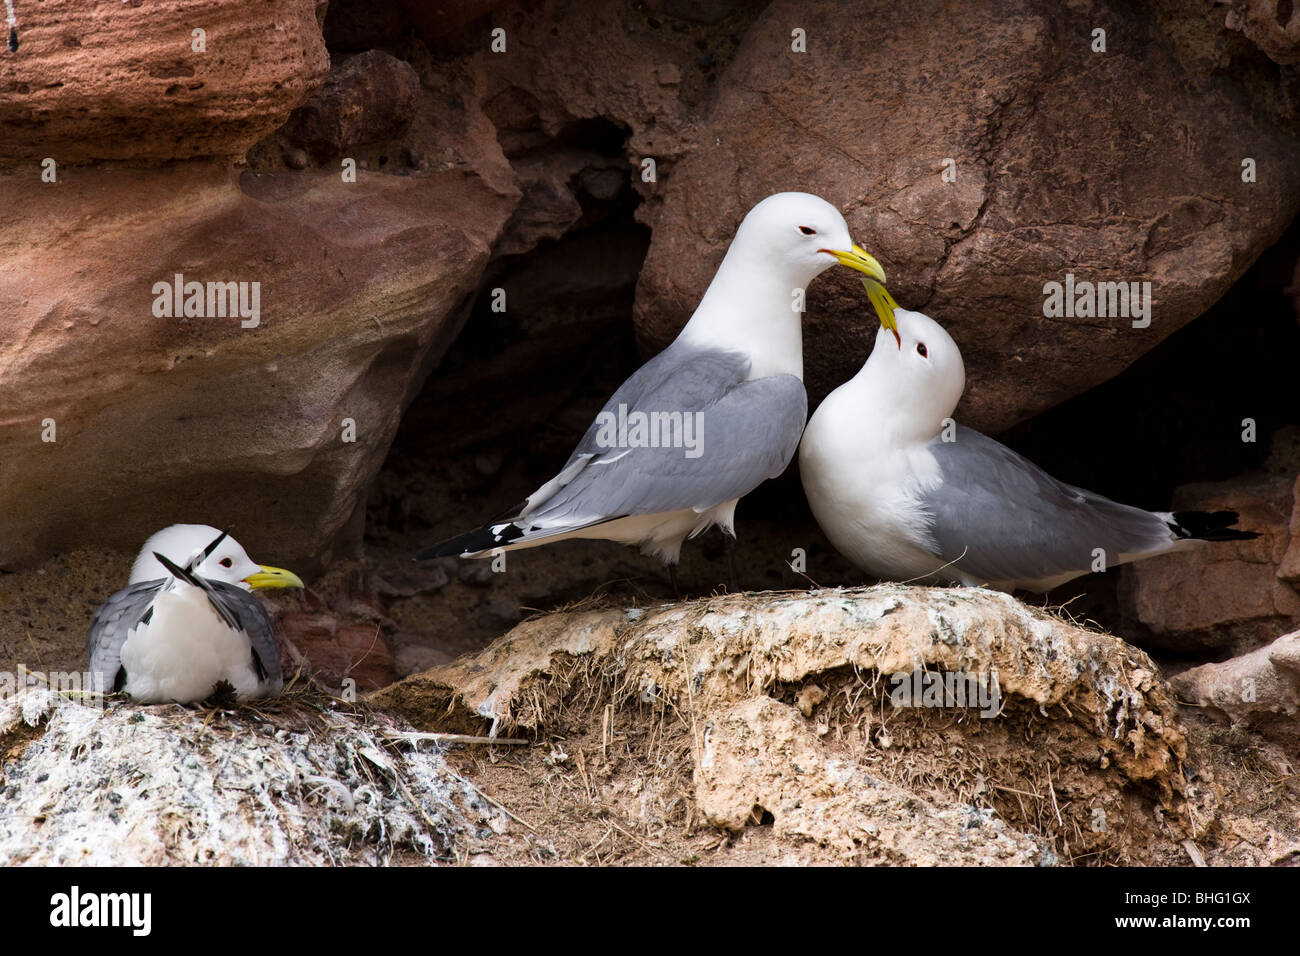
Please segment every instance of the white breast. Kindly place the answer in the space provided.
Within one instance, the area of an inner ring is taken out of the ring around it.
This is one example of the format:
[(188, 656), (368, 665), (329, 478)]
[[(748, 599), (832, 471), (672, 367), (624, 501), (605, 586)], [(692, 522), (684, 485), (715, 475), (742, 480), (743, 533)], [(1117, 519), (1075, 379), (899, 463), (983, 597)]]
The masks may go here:
[(121, 662), (128, 676), (125, 691), (137, 700), (146, 703), (178, 702), (191, 703), (207, 698), (218, 681), (224, 680), (231, 684), (240, 698), (259, 694), (260, 684), (252, 660), (251, 646), (247, 636), (228, 627), (211, 605), (205, 593), (199, 588), (178, 581), (155, 598), (149, 623), (137, 625), (122, 647)]
[(888, 580), (908, 580), (932, 574), (943, 562), (931, 550), (927, 519), (919, 506), (920, 494), (937, 483), (940, 471), (934, 457), (922, 444), (897, 449), (877, 426), (877, 420), (840, 388), (823, 402), (809, 423), (800, 447), (801, 477), (810, 506), (822, 530), (841, 553), (869, 575)]

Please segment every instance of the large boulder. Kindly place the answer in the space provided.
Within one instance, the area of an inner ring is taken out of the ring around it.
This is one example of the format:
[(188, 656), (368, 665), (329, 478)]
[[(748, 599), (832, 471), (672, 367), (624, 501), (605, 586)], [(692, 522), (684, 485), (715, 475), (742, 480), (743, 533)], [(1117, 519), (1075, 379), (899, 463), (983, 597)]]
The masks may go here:
[[(81, 543), (135, 549), (150, 532), (177, 521), (197, 521), (230, 528), (253, 554), (274, 555), (277, 562), (325, 560), (339, 531), (361, 516), (365, 491), (380, 464), (426, 358), (461, 302), (471, 293), (518, 193), (500, 192), (472, 173), (458, 170), (402, 178), (362, 173), (356, 183), (343, 183), (337, 173), (243, 175), (222, 166), (188, 164), (160, 171), (89, 169), (41, 189), (16, 172), (0, 177), (0, 204), (23, 198), (31, 217), (1, 233), (0, 298), (16, 305), (0, 317), (0, 565), (22, 563)], [(173, 284), (178, 273), (188, 282), (242, 282), (260, 289), (258, 319), (159, 316), (157, 283)]]
[[(300, 30), (298, 54), (278, 53), (281, 74), (252, 72), (242, 95), (249, 103), (240, 123), (220, 121), (203, 102), (180, 96), (157, 128), (133, 130), (104, 118), (114, 109), (131, 118), (140, 99), (163, 101), (147, 65), (123, 72), (116, 63), (160, 56), (152, 6), (136, 38), (85, 47), (79, 58), (67, 59), (88, 14), (53, 4), (20, 23), (20, 53), (0, 60), (0, 85), (33, 70), (81, 89), (93, 58), (111, 81), (97, 88), (89, 125), (76, 101), (32, 105), (40, 123), (7, 129), (0, 178), (0, 410), (0, 567), (28, 564), (57, 551), (91, 545), (134, 550), (152, 531), (178, 520), (230, 528), (254, 554), (310, 571), (359, 542), (365, 492), (382, 462), (404, 407), (455, 332), (521, 192), (483, 113), (456, 96), (467, 78), (451, 71), (438, 94), (422, 89), (411, 67), (387, 57), (388, 72), (357, 94), (357, 69), (346, 65), (322, 102), (343, 112), (317, 127), (348, 144), (392, 131), (391, 87), (409, 114), (415, 97), (418, 133), (439, 143), (437, 167), (393, 163), (383, 175), (361, 155), (351, 182), (337, 160), (321, 169), (287, 170), (275, 150), (253, 149), (254, 161), (232, 162), (273, 131), (324, 77), (324, 51), (313, 4), (219, 4), (216, 9), (173, 3), (163, 11), (174, 30), (180, 22), (206, 25), (207, 53), (191, 55), (215, 70), (223, 55), (223, 19), (239, 14), (273, 39), (241, 45), (264, 52)], [(187, 315), (192, 292), (168, 295), (177, 278), (202, 287)], [(238, 287), (245, 295), (240, 316), (224, 296)], [(57, 159), (48, 182), (34, 156)], [(121, 8), (124, 28), (143, 14)]]
[(1228, 661), (1197, 666), (1173, 677), (1170, 683), (1181, 699), (1203, 708), (1222, 719), (1245, 723), (1294, 747), (1300, 743), (1300, 722), (1296, 718), (1300, 710), (1300, 631), (1280, 636), (1265, 646)]
[[(1091, 0), (1062, 15), (1058, 5), (1036, 0), (999, 4), (776, 1), (750, 29), (686, 155), (657, 186), (643, 216), (655, 230), (635, 306), (639, 331), (648, 350), (664, 346), (689, 317), (745, 211), (771, 192), (798, 188), (820, 194), (844, 211), (855, 239), (882, 260), (899, 303), (929, 313), (951, 329), (966, 357), (968, 388), (962, 411), (969, 424), (996, 432), (1106, 380), (1214, 303), (1300, 211), (1300, 146), (1275, 71), (1260, 52), (1191, 3), (1171, 12), (1177, 31), (1156, 12)], [(805, 367), (814, 400), (857, 370), (868, 352), (876, 320), (855, 277), (837, 269), (813, 284), (805, 324)], [(1045, 318), (1045, 283), (1065, 283), (1067, 273), (1082, 281), (1151, 282), (1150, 327), (1134, 328), (1130, 317)], [(1243, 182), (1244, 159), (1253, 159), (1258, 182)], [(1105, 52), (1093, 52), (1097, 28), (1105, 29)], [(807, 52), (792, 51), (801, 30)]]
[(1175, 489), (1171, 510), (1231, 510), (1239, 513), (1238, 527), (1259, 534), (1254, 540), (1205, 544), (1133, 563), (1121, 569), (1120, 608), (1134, 640), (1181, 655), (1205, 654), (1217, 659), (1245, 654), (1300, 626), (1300, 474), (1300, 431), (1290, 428), (1279, 431), (1262, 469), (1223, 482), (1189, 484)]
[(106, 159), (162, 161), (200, 156), (242, 156), (255, 141), (277, 126), (326, 78), (330, 63), (317, 18), (318, 0), (167, 0), (130, 4), (48, 0), (42, 3), (17, 3), (14, 35), (18, 49), (0, 54), (0, 161), (53, 159), (60, 165)]

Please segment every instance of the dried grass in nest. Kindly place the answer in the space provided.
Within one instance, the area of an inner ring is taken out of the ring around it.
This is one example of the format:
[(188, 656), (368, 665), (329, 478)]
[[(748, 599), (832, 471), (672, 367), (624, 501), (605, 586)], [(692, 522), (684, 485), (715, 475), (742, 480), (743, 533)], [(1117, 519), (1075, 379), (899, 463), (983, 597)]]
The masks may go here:
[(456, 859), (473, 840), (475, 827), (496, 815), (474, 788), (447, 766), (437, 745), (410, 743), (395, 720), (365, 704), (341, 701), (310, 682), (296, 681), (282, 696), (225, 707), (138, 706), (119, 698), (108, 699), (103, 710), (74, 703), (44, 688), (33, 688), (0, 703), (0, 736), (11, 735), (18, 727), (42, 728), (7, 755), (0, 773), (0, 863), (315, 865)]
[[(455, 663), (416, 678), (387, 700), (424, 698), (429, 709), (487, 718), (496, 733), (518, 728), (531, 733), (589, 726), (596, 714), (615, 713), (623, 729), (642, 723), (647, 747), (681, 739), (698, 759), (700, 727), (716, 706), (765, 694), (790, 701), (788, 692), (814, 682), (831, 688), (816, 718), (835, 727), (827, 739), (882, 776), (939, 802), (991, 807), (1012, 824), (1050, 841), (1067, 861), (1122, 862), (1151, 838), (1150, 825), (1130, 826), (1134, 814), (1150, 817), (1152, 804), (1193, 831), (1213, 815), (1212, 806), (1190, 802), (1181, 762), (1186, 749), (1171, 704), (1144, 655), (1108, 635), (1083, 633), (1064, 606), (1039, 611), (990, 592), (890, 587), (814, 594), (773, 592), (724, 595), (661, 608), (595, 611), (584, 601), (578, 611), (528, 621), (469, 663)], [(976, 717), (916, 710), (897, 712), (887, 703), (883, 676), (910, 663), (936, 670), (986, 670), (992, 661), (1015, 684), (1003, 715), (981, 727)], [(1108, 818), (1105, 832), (1093, 830), (1093, 812), (1100, 803)], [(896, 737), (893, 746), (878, 746), (881, 731)], [(849, 727), (859, 742), (848, 745)]]

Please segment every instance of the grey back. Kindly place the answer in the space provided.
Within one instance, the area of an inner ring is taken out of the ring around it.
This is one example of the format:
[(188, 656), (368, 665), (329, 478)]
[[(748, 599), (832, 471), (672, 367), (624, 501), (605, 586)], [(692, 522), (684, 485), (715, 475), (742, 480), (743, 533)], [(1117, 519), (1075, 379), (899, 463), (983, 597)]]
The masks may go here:
[(985, 582), (1033, 581), (1092, 568), (1095, 548), (1104, 549), (1108, 566), (1122, 554), (1134, 554), (1157, 549), (1171, 540), (1171, 531), (1158, 515), (1061, 482), (1012, 450), (973, 429), (957, 426), (954, 442), (943, 442), (938, 436), (927, 446), (939, 463), (943, 480), (939, 487), (924, 496), (923, 507), (932, 518), (930, 530), (938, 554), (970, 576)]

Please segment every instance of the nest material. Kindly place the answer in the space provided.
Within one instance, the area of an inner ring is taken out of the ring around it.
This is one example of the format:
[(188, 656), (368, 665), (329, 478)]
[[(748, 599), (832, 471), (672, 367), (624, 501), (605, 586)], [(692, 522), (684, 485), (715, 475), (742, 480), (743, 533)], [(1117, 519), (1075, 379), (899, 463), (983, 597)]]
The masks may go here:
[(43, 687), (32, 687), (0, 702), (0, 864), (114, 865), (131, 864), (312, 865), (450, 859), (465, 851), (480, 823), (494, 824), (496, 814), (467, 781), (449, 769), (435, 744), (415, 748), (393, 742), (401, 736), (393, 721), (367, 708), (349, 705), (312, 688), (223, 711), (167, 706), (145, 707), (110, 698), (103, 710), (72, 701)]
[[(781, 835), (842, 848), (846, 859), (895, 862), (1144, 861), (1155, 830), (1174, 841), (1200, 836), (1214, 812), (1213, 796), (1188, 784), (1185, 738), (1173, 702), (1148, 656), (1117, 638), (1091, 631), (997, 591), (884, 585), (867, 589), (732, 595), (655, 608), (581, 610), (528, 620), (481, 652), (405, 680), (371, 696), (371, 702), (428, 729), (564, 735), (617, 711), (624, 728), (646, 716), (662, 724), (649, 739), (678, 730), (689, 752), (687, 785), (704, 820), (731, 832), (769, 820)], [(996, 674), (1003, 701), (997, 717), (985, 720), (968, 708), (893, 708), (888, 677), (919, 671)]]

